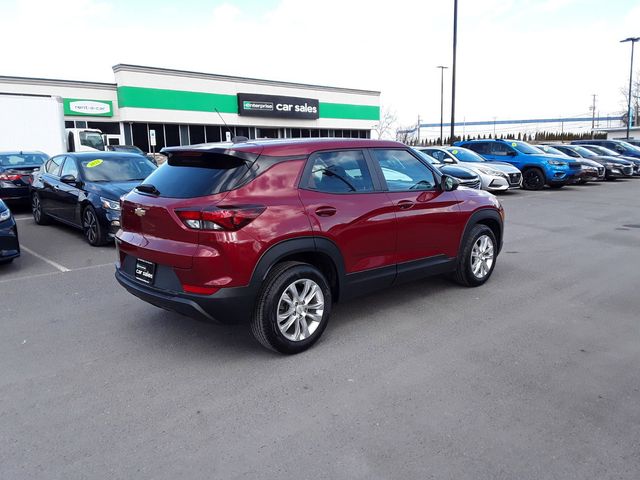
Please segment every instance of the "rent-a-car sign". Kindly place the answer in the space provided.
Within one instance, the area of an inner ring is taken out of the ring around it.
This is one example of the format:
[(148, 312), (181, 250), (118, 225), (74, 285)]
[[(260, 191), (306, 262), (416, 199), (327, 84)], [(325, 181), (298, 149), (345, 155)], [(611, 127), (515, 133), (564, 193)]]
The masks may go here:
[(85, 116), (113, 116), (113, 106), (111, 101), (105, 100), (77, 99), (69, 98), (63, 98), (64, 114), (70, 116), (74, 115)]
[(315, 119), (319, 118), (319, 103), (317, 99), (295, 97), (242, 93), (237, 93), (239, 115), (268, 117), (285, 118), (310, 119)]

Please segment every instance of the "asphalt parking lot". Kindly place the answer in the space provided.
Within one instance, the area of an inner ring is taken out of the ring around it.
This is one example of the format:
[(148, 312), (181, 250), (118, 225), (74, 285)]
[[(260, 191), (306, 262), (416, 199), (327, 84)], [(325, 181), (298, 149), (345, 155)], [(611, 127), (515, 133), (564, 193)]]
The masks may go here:
[(505, 245), (492, 278), (483, 288), (463, 289), (439, 277), (400, 287), (337, 306), (323, 339), (309, 351), (291, 358), (270, 353), (254, 342), (247, 328), (209, 325), (155, 308), (126, 293), (113, 279), (114, 247), (88, 247), (80, 233), (62, 226), (36, 226), (26, 209), (16, 211), (24, 256), (0, 271), (0, 478), (228, 479), (232, 478), (385, 479), (638, 479), (640, 474), (640, 179), (533, 192), (515, 191), (501, 196), (507, 213)]

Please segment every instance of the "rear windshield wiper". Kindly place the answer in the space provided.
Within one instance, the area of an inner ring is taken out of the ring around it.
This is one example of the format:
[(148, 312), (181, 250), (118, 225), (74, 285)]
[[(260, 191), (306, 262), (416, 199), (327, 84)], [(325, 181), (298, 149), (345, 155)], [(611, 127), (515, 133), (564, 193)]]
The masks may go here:
[(156, 196), (160, 194), (160, 192), (154, 185), (150, 184), (141, 184), (136, 187), (136, 191), (137, 190), (144, 193), (148, 193)]

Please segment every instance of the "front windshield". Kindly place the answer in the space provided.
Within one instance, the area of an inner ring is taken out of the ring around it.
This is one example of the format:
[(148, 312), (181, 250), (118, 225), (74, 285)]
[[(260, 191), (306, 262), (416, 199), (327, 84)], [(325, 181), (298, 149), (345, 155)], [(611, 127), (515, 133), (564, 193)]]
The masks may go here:
[(574, 146), (573, 145), (572, 150), (584, 157), (593, 157), (597, 156), (597, 154), (586, 148), (579, 146)]
[(599, 146), (587, 146), (583, 148), (586, 148), (596, 153), (596, 154), (610, 156), (621, 156), (618, 152), (611, 150), (605, 147)]
[(537, 148), (543, 151), (544, 153), (554, 155), (567, 156), (565, 153), (553, 147), (545, 145), (537, 145)]
[(456, 148), (452, 147), (447, 149), (447, 151), (457, 158), (460, 162), (474, 162), (478, 163), (482, 162), (486, 162), (486, 160), (474, 151), (468, 149), (462, 148)]
[(97, 150), (104, 150), (104, 142), (102, 137), (100, 133), (96, 132), (86, 131), (80, 131), (79, 136), (81, 145), (96, 149)]
[(540, 154), (541, 150), (537, 148), (532, 146), (525, 142), (517, 141), (513, 141), (512, 143), (511, 141), (511, 146), (518, 150), (520, 152), (526, 154), (534, 154), (532, 155)]
[(143, 180), (155, 170), (156, 166), (146, 158), (141, 156), (137, 157), (127, 156), (102, 156), (88, 157), (82, 156), (80, 159), (80, 167), (86, 181), (93, 182), (115, 182), (138, 181)]
[(4, 154), (0, 155), (0, 166), (4, 167), (15, 168), (26, 166), (38, 166), (43, 164), (48, 158), (45, 154), (33, 153), (29, 154), (23, 153), (21, 154)]
[(441, 165), (444, 163), (437, 159), (432, 156), (429, 151), (425, 151), (414, 149), (414, 151), (418, 153), (420, 157), (429, 162), (430, 164), (435, 165)]

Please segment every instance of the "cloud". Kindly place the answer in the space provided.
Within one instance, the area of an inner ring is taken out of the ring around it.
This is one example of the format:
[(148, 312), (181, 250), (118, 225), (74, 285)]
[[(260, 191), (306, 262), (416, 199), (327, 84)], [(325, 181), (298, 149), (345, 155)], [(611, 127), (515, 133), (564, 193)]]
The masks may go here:
[[(19, 39), (3, 50), (3, 73), (10, 75), (113, 81), (111, 66), (121, 62), (243, 76), (381, 90), (383, 102), (396, 110), (402, 124), (415, 123), (418, 115), (428, 122), (439, 118), (440, 75), (435, 66), (451, 64), (452, 3), (419, 0), (369, 1), (353, 0), (280, 0), (273, 8), (258, 14), (249, 6), (226, 2), (212, 6), (207, 3), (190, 3), (179, 10), (157, 3), (153, 22), (130, 13), (131, 5), (113, 4), (106, 0), (18, 0), (3, 9), (0, 26), (4, 39)], [(613, 7), (596, 2), (580, 9), (580, 19), (565, 21), (577, 11), (569, 0), (487, 0), (482, 2), (460, 0), (457, 118), (479, 119), (546, 116), (587, 112), (592, 92), (599, 95), (599, 109), (604, 113), (618, 108), (619, 88), (628, 74), (628, 51), (616, 42), (631, 34), (640, 21), (640, 6), (621, 8), (621, 18), (608, 14)], [(446, 71), (445, 108), (448, 116), (451, 70)]]

